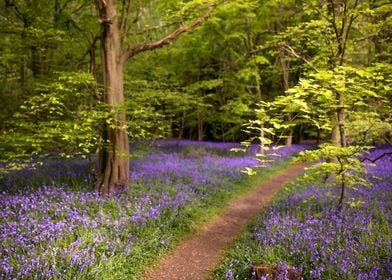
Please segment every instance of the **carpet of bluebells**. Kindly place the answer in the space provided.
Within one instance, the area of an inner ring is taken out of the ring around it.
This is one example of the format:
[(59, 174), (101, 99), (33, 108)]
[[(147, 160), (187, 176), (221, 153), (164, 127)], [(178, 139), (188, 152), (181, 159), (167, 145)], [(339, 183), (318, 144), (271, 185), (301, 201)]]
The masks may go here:
[[(335, 187), (297, 186), (293, 184), (278, 195), (274, 203), (261, 214), (250, 231), (232, 248), (224, 262), (216, 272), (217, 279), (249, 279), (252, 265), (259, 263), (276, 264), (282, 268), (277, 279), (286, 279), (288, 266), (293, 267), (302, 275), (303, 279), (362, 279), (366, 280), (385, 279), (392, 279), (392, 231), (391, 227), (392, 217), (392, 156), (388, 155), (377, 161), (377, 165), (367, 164), (368, 173), (364, 175), (367, 180), (373, 183), (372, 187), (357, 186), (350, 189), (343, 209), (339, 210), (337, 206), (340, 189)], [(368, 157), (374, 159), (383, 154), (392, 152), (392, 147), (374, 149)]]
[[(159, 141), (151, 148), (150, 152), (132, 159), (130, 175), (132, 180), (131, 192), (117, 197), (101, 197), (95, 192), (88, 189), (94, 183), (86, 160), (49, 160), (34, 170), (15, 171), (0, 179), (0, 279), (122, 279), (126, 276), (131, 279), (142, 272), (141, 266), (145, 259), (153, 258), (171, 247), (175, 241), (173, 231), (187, 230), (187, 223), (192, 222), (193, 209), (208, 207), (210, 202), (217, 200), (222, 193), (229, 193), (247, 177), (241, 170), (258, 164), (252, 152), (240, 155), (228, 152), (231, 148), (239, 146), (233, 143), (181, 142)], [(292, 148), (278, 150), (283, 158), (305, 148), (295, 144)]]

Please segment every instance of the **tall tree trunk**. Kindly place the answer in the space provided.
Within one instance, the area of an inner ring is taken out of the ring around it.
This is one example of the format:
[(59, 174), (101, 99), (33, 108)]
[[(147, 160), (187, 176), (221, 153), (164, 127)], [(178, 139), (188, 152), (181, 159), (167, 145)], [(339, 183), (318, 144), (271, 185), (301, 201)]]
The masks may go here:
[(109, 109), (112, 113), (112, 121), (104, 127), (103, 139), (104, 143), (100, 155), (100, 170), (99, 179), (96, 186), (100, 193), (107, 195), (119, 193), (128, 190), (129, 180), (129, 143), (126, 128), (126, 118), (124, 110), (124, 99), (123, 72), (124, 62), (122, 58), (123, 53), (120, 30), (119, 30), (116, 18), (115, 1), (101, 1), (100, 6), (101, 34), (101, 55), (103, 67), (104, 85), (104, 101), (109, 107)]
[[(259, 142), (259, 153), (261, 154), (265, 154), (265, 149), (264, 151), (265, 144), (264, 140), (265, 136), (264, 129), (264, 123), (261, 123), (260, 127)], [(256, 88), (256, 94), (257, 102), (261, 102), (262, 100), (262, 96), (261, 85), (260, 76), (256, 77), (256, 85), (255, 90)], [(258, 68), (256, 65), (255, 70), (256, 72), (260, 70)]]
[[(337, 114), (337, 122), (339, 134), (340, 143), (339, 143), (341, 147), (347, 147), (347, 139), (344, 126), (345, 122), (345, 112), (343, 108), (343, 98), (341, 94), (337, 92), (336, 97), (338, 102), (338, 106), (339, 106), (336, 112)], [(343, 204), (346, 192), (346, 177), (344, 172), (340, 173), (341, 179), (341, 189), (340, 198), (338, 204), (338, 208), (341, 209)], [(341, 169), (343, 172), (344, 164), (345, 163), (347, 163), (347, 159), (343, 158), (344, 159), (338, 159), (341, 165)]]
[[(281, 55), (280, 58), (281, 65), (282, 67), (282, 72), (284, 88), (285, 93), (287, 96), (287, 92), (289, 88), (289, 63), (288, 61), (284, 59), (283, 55)], [(292, 146), (293, 130), (290, 126), (290, 128), (288, 128), (287, 134), (285, 140), (285, 146)], [(292, 115), (293, 114), (289, 113), (287, 115), (287, 121), (290, 123), (292, 120)]]
[(335, 112), (332, 112), (335, 114), (331, 116), (332, 122), (332, 123), (336, 125), (332, 128), (331, 135), (331, 143), (335, 146), (339, 146), (341, 142), (339, 130), (339, 124), (338, 126), (337, 115), (336, 117)]
[(345, 111), (343, 107), (343, 103), (342, 96), (339, 92), (337, 95), (338, 105), (339, 103), (339, 109), (336, 111), (337, 115), (337, 122), (339, 131), (339, 135), (340, 143), (339, 143), (341, 147), (347, 147), (347, 139), (345, 131)]
[(182, 115), (181, 119), (179, 131), (178, 138), (177, 137), (178, 141), (179, 141), (183, 139), (184, 131), (185, 127), (185, 123), (186, 113), (184, 109)]
[[(282, 74), (284, 90), (286, 95), (288, 94), (287, 92), (289, 88), (289, 63), (285, 58), (282, 52), (279, 56), (279, 59), (281, 64), (282, 70)], [(289, 127), (287, 133), (285, 140), (285, 146), (291, 146), (293, 141), (293, 128)], [(281, 23), (279, 19), (280, 18), (277, 18), (274, 23), (275, 31), (276, 34), (279, 34), (281, 27)], [(289, 123), (291, 123), (292, 119), (292, 114), (288, 113), (286, 118)], [(283, 8), (279, 7), (279, 13), (283, 13), (282, 9)]]
[[(352, 24), (358, 16), (355, 12), (358, 6), (359, 1), (355, 0), (350, 10), (348, 3), (341, 0), (328, 0), (328, 10), (331, 17), (331, 22), (335, 35), (335, 39), (337, 44), (337, 48), (335, 56), (330, 58), (330, 66), (332, 70), (337, 66), (343, 66), (345, 59), (345, 53)], [(337, 146), (347, 147), (347, 140), (344, 126), (345, 122), (344, 97), (342, 92), (335, 91), (335, 95), (337, 107), (335, 112), (337, 116), (334, 116), (336, 125), (332, 132), (332, 143)], [(341, 178), (341, 191), (338, 206), (341, 209), (345, 196), (346, 190), (346, 177), (344, 171), (344, 166), (346, 159), (337, 157), (337, 159), (341, 166), (340, 174)]]
[(265, 148), (264, 150), (265, 144), (264, 140), (265, 136), (264, 130), (264, 126), (263, 122), (260, 126), (260, 132), (259, 137), (260, 141), (258, 142), (260, 142), (259, 147), (259, 153), (265, 155), (266, 153)]
[(198, 112), (197, 123), (198, 139), (198, 141), (203, 141), (204, 135), (203, 119), (201, 113), (202, 112)]

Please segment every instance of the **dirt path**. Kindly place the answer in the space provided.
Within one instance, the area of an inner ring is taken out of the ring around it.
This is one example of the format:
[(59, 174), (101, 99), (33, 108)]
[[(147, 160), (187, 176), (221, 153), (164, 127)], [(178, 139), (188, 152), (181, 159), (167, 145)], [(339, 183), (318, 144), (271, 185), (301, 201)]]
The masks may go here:
[(219, 261), (228, 245), (239, 236), (239, 235), (250, 222), (273, 197), (282, 186), (303, 172), (305, 164), (297, 164), (277, 173), (273, 178), (263, 183), (256, 189), (231, 202), (220, 215), (200, 229), (191, 239), (185, 240), (167, 257), (151, 271), (141, 279), (148, 280), (156, 280), (160, 279), (171, 280), (178, 280), (182, 279), (195, 280), (205, 280)]

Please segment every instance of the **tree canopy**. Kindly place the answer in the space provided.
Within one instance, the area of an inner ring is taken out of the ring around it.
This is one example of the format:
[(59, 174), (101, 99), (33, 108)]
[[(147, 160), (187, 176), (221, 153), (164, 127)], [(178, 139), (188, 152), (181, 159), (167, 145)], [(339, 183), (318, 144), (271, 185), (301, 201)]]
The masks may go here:
[[(261, 1), (251, 0), (229, 1), (195, 0), (183, 1), (47, 0), (33, 1), (5, 0), (0, 2), (0, 73), (1, 77), (0, 100), (2, 107), (0, 114), (0, 157), (2, 170), (20, 167), (53, 155), (66, 157), (79, 156), (88, 157), (98, 152), (99, 161), (97, 189), (104, 193), (125, 191), (129, 184), (129, 140), (162, 138), (235, 141), (258, 137), (264, 144), (279, 141), (288, 144), (309, 138), (345, 147), (352, 145), (373, 145), (377, 143), (391, 143), (391, 87), (392, 79), (391, 56), (392, 4), (383, 0), (346, 0), (310, 1), (288, 0)], [(246, 122), (257, 128), (246, 131)]]

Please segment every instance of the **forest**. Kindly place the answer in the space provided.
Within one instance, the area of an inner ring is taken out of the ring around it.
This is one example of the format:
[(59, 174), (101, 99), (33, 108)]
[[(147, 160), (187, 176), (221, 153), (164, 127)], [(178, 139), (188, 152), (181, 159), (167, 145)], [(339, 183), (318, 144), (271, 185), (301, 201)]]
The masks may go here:
[[(146, 275), (167, 255), (222, 213), (230, 203), (261, 184), (288, 173), (290, 166), (304, 166), (298, 178), (282, 185), (270, 203), (261, 207), (257, 219), (249, 220), (234, 243), (225, 247), (225, 255), (205, 279), (392, 279), (391, 235), (392, 183), (392, 4), (386, 0), (37, 0), (0, 0), (0, 279), (155, 279)], [(258, 272), (256, 263), (269, 264), (268, 272)], [(167, 279), (183, 279), (173, 275)]]

